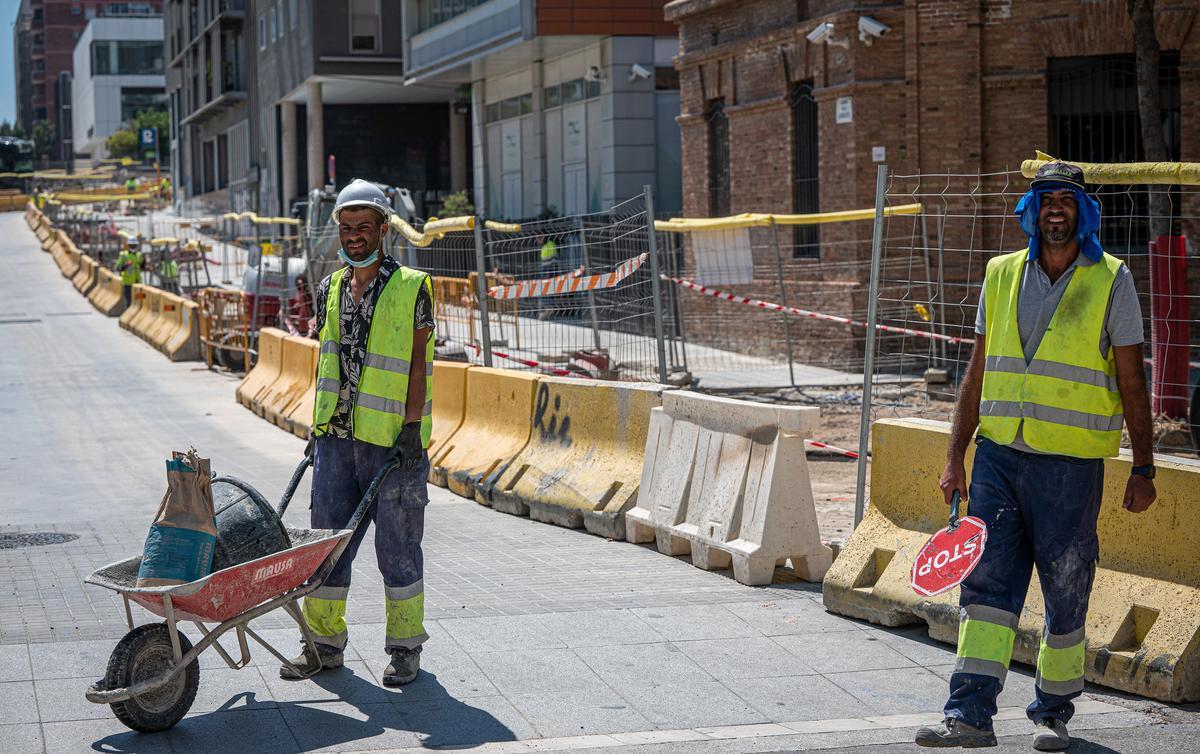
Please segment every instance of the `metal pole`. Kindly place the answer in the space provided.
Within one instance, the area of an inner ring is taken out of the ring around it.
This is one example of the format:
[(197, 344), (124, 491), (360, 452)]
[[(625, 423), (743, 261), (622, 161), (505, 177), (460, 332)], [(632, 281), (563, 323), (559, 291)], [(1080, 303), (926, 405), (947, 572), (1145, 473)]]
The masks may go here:
[[(944, 280), (943, 276), (944, 264), (944, 233), (945, 217), (939, 208), (937, 225), (938, 231), (937, 272), (937, 306), (939, 314), (944, 306)], [(940, 338), (939, 343), (943, 366), (946, 366), (947, 352), (947, 342)], [(945, 318), (938, 317), (940, 335), (945, 335)]]
[[(772, 223), (774, 249), (776, 257), (780, 302), (781, 306), (787, 307), (787, 302), (778, 234), (779, 230), (778, 224)], [(794, 362), (792, 340), (790, 334), (790, 320), (786, 311), (781, 311), (785, 330), (785, 338), (788, 356), (789, 379), (792, 387), (796, 387), (794, 371)]]
[[(933, 288), (930, 259), (929, 240), (926, 213), (922, 207), (921, 216), (922, 248), (928, 307), (930, 332), (935, 334), (938, 311), (933, 302)], [(933, 340), (933, 351), (936, 359), (939, 348), (938, 340)]]
[(257, 254), (258, 262), (255, 279), (255, 285), (254, 298), (252, 306), (251, 321), (248, 329), (250, 333), (256, 333), (259, 329), (259, 323), (258, 318), (263, 278), (265, 273), (265, 259), (261, 247), (261, 227), (258, 223), (254, 223), (255, 233), (255, 250)]
[(481, 320), (480, 329), (483, 353), (483, 362), (486, 367), (492, 367), (492, 347), (490, 334), (489, 311), (487, 289), (484, 233), (484, 221), (482, 217), (475, 216), (475, 240), (477, 283), (477, 294)]
[[(602, 345), (597, 314), (595, 291), (590, 289), (586, 293), (590, 312), (590, 317), (593, 334), (594, 347), (597, 352), (602, 351)], [(583, 273), (586, 277), (590, 270), (590, 261), (586, 237), (585, 217), (581, 214), (578, 219), (578, 229), (583, 269)]]
[(874, 357), (875, 333), (877, 318), (877, 301), (880, 265), (882, 253), (885, 193), (887, 181), (887, 166), (880, 164), (877, 171), (876, 203), (873, 232), (864, 363), (862, 406), (860, 418), (860, 427), (854, 520), (855, 529), (862, 519), (865, 505), (865, 489), (870, 428), (870, 412)]
[(651, 185), (644, 185), (644, 198), (648, 239), (648, 247), (651, 266), (652, 282), (652, 298), (655, 334), (657, 348), (659, 383), (667, 384), (667, 370), (662, 313), (662, 302), (659, 259), (657, 251), (653, 195)]

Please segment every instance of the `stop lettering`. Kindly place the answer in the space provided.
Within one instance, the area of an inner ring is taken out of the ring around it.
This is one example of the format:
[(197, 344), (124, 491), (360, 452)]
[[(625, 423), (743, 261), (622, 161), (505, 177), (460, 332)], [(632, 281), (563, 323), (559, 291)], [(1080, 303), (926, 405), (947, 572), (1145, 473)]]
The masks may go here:
[(913, 564), (911, 584), (915, 592), (927, 596), (934, 596), (958, 586), (976, 566), (982, 557), (987, 537), (987, 527), (980, 518), (968, 516), (959, 520), (957, 527), (952, 530), (948, 527), (934, 534), (921, 549)]

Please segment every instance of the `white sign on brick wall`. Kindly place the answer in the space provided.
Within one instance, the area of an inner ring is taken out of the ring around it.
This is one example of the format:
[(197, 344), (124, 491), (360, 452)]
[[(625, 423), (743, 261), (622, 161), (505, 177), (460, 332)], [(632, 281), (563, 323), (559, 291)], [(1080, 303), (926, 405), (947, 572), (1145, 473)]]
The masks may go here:
[(852, 97), (847, 96), (837, 98), (836, 103), (836, 124), (847, 124), (853, 122), (853, 101)]

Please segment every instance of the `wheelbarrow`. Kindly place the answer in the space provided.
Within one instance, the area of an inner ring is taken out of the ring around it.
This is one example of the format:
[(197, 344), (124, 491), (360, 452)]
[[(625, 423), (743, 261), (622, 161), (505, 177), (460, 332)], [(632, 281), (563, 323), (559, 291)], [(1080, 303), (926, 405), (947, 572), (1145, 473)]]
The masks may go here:
[[(321, 670), (321, 665), (305, 673), (248, 626), (251, 621), (277, 609), (283, 609), (296, 621), (308, 650), (319, 659), (313, 635), (303, 617), (299, 600), (324, 584), (366, 514), (386, 476), (400, 461), (393, 453), (374, 478), (344, 530), (287, 528), (292, 547), (212, 573), (202, 579), (179, 585), (140, 588), (136, 587), (141, 555), (111, 564), (92, 573), (84, 582), (114, 590), (122, 595), (128, 631), (110, 655), (105, 676), (84, 693), (89, 702), (109, 704), (117, 718), (134, 731), (149, 732), (169, 729), (185, 716), (195, 699), (199, 682), (199, 655), (211, 646), (231, 669), (247, 667), (251, 659), (248, 636), (304, 679)], [(291, 479), (275, 512), (281, 519), (313, 457), (307, 452)], [(166, 620), (134, 627), (131, 601)], [(218, 640), (229, 631), (235, 631), (240, 657), (235, 661)], [(203, 637), (195, 645), (178, 629), (181, 621), (191, 622)], [(222, 481), (247, 488), (245, 483), (230, 477), (216, 477), (214, 485)]]

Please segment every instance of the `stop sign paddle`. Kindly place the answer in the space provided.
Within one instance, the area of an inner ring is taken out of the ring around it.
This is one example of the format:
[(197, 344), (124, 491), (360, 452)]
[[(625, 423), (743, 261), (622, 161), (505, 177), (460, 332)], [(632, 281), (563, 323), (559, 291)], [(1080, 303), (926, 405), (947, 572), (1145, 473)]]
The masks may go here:
[(987, 537), (987, 527), (980, 518), (972, 516), (958, 518), (961, 499), (959, 491), (955, 490), (952, 498), (949, 525), (937, 532), (923, 545), (914, 562), (911, 577), (912, 588), (920, 595), (934, 596), (956, 587), (968, 576), (981, 560)]

